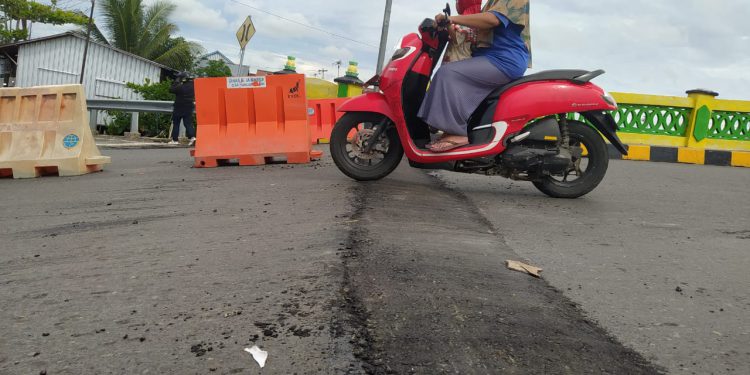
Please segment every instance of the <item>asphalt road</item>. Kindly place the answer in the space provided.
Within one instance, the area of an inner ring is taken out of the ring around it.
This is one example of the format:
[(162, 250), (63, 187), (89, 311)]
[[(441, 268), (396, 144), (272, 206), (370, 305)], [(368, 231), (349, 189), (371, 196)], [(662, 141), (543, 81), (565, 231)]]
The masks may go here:
[(318, 164), (253, 168), (192, 169), (187, 149), (103, 151), (115, 161), (102, 173), (73, 178), (50, 177), (32, 180), (1, 180), (2, 206), (0, 229), (0, 374), (146, 374), (260, 373), (258, 366), (244, 349), (256, 344), (270, 353), (266, 373), (337, 373), (356, 363), (347, 338), (332, 333), (343, 270), (336, 245), (349, 237), (343, 219), (350, 210), (347, 194), (350, 182), (340, 177), (333, 168), (320, 169)]
[[(370, 185), (352, 182), (339, 173), (328, 159), (305, 166), (276, 165), (254, 168), (191, 169), (186, 149), (174, 150), (104, 150), (116, 162), (103, 173), (73, 178), (0, 181), (0, 374), (264, 373), (268, 374), (369, 373), (593, 373), (655, 373), (662, 369), (675, 373), (749, 373), (748, 319), (748, 202), (746, 198), (749, 170), (615, 161), (602, 187), (587, 198), (571, 201), (549, 200), (528, 186), (497, 179), (439, 173), (432, 176), (403, 166), (387, 179)], [(545, 268), (543, 280), (504, 269), (505, 259), (526, 259)], [(263, 371), (243, 349), (257, 344), (270, 354)]]
[(436, 173), (448, 186), (463, 193), (503, 235), (507, 244), (523, 258), (545, 269), (544, 276), (547, 281), (584, 309), (590, 319), (604, 327), (626, 345), (646, 355), (648, 359), (676, 374), (750, 374), (750, 199), (750, 169), (643, 162), (613, 161), (602, 185), (588, 196), (577, 200), (553, 200), (541, 195), (529, 184), (486, 177)]

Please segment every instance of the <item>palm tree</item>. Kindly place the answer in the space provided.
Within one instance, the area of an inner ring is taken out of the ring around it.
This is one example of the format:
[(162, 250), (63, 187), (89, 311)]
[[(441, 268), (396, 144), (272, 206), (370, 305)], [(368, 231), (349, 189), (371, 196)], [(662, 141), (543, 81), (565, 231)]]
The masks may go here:
[(149, 6), (144, 5), (142, 0), (100, 0), (100, 15), (98, 20), (105, 33), (96, 26), (92, 31), (92, 38), (101, 42), (178, 70), (187, 70), (192, 68), (195, 56), (204, 50), (196, 43), (190, 42), (181, 37), (173, 36), (179, 29), (170, 19), (176, 7), (173, 3), (166, 0), (158, 0)]

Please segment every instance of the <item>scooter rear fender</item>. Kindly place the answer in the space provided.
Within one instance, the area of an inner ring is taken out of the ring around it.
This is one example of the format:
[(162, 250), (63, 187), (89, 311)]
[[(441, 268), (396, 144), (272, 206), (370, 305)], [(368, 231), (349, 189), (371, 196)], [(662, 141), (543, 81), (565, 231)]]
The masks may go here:
[(550, 115), (566, 113), (580, 113), (592, 111), (610, 111), (618, 109), (615, 105), (608, 103), (605, 99), (606, 92), (601, 88), (591, 83), (581, 85), (566, 81), (556, 80), (558, 81), (541, 81), (528, 83), (514, 87), (502, 94), (495, 112), (494, 121), (507, 121), (510, 125), (511, 133), (526, 125), (530, 120)]

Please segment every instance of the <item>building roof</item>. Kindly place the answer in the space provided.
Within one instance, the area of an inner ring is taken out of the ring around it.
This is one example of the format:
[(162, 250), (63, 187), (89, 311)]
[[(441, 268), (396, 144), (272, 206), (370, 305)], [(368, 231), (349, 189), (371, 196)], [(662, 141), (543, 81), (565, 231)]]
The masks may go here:
[[(11, 47), (16, 47), (28, 44), (57, 39), (68, 37), (75, 37), (86, 41), (86, 37), (75, 31), (69, 31), (67, 32), (48, 36), (2, 45), (1, 44), (0, 49)], [(167, 70), (176, 71), (175, 69), (166, 66), (126, 51), (121, 50), (104, 43), (99, 42), (91, 38), (90, 42), (128, 56), (151, 64)]]
[(217, 50), (213, 52), (205, 54), (206, 55), (200, 56), (198, 60), (208, 59), (211, 56), (217, 55), (228, 65), (238, 65), (234, 63), (234, 62), (221, 52)]

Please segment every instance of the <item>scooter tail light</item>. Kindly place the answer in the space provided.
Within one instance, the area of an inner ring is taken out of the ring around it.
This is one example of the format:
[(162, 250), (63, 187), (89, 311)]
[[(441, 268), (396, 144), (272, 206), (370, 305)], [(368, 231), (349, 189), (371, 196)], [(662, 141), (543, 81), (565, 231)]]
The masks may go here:
[(618, 104), (612, 95), (605, 91), (604, 95), (602, 97), (603, 100), (612, 106), (616, 108), (618, 107)]

